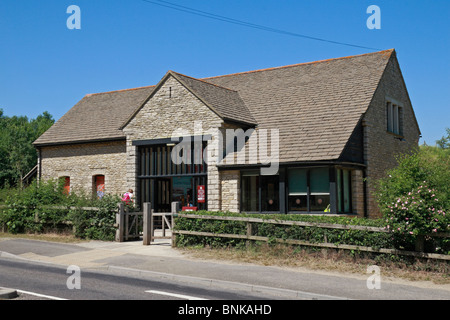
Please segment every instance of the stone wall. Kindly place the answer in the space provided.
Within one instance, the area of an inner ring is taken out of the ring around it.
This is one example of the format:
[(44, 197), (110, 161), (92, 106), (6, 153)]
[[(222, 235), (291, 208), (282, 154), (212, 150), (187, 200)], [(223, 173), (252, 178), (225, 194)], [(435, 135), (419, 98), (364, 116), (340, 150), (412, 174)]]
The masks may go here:
[(353, 213), (358, 215), (358, 217), (364, 217), (364, 192), (363, 171), (361, 170), (352, 170), (351, 176), (352, 196), (352, 209)]
[[(367, 177), (367, 197), (368, 213), (369, 217), (378, 217), (380, 214), (374, 195), (376, 182), (379, 179), (386, 176), (386, 170), (393, 168), (397, 165), (395, 156), (401, 153), (409, 152), (418, 146), (420, 132), (414, 116), (414, 112), (403, 80), (398, 62), (394, 55), (390, 60), (383, 75), (370, 106), (363, 119), (364, 139), (364, 157), (367, 167), (366, 171)], [(387, 131), (387, 117), (386, 104), (388, 99), (394, 99), (400, 103), (402, 110), (400, 122), (402, 127), (403, 135), (397, 135)]]
[(137, 189), (137, 147), (131, 143), (135, 140), (146, 140), (197, 135), (206, 134), (211, 134), (212, 138), (208, 145), (208, 173), (207, 197), (209, 210), (220, 210), (221, 200), (219, 174), (216, 164), (219, 144), (218, 129), (223, 125), (223, 120), (172, 76), (169, 76), (160, 87), (123, 130), (127, 137), (126, 151), (127, 155), (127, 184), (130, 188)]
[(91, 143), (57, 146), (49, 146), (41, 148), (41, 153), (40, 162), (42, 170), (40, 173), (42, 180), (52, 179), (66, 176), (70, 177), (70, 185), (71, 191), (82, 191), (88, 194), (94, 191), (93, 178), (96, 175), (105, 175), (105, 193), (114, 194), (121, 194), (126, 191), (127, 186), (124, 172), (126, 172), (126, 154), (125, 141), (116, 141), (114, 142)]
[(220, 171), (221, 189), (222, 203), (221, 207), (223, 211), (240, 212), (240, 170), (226, 170), (226, 171)]

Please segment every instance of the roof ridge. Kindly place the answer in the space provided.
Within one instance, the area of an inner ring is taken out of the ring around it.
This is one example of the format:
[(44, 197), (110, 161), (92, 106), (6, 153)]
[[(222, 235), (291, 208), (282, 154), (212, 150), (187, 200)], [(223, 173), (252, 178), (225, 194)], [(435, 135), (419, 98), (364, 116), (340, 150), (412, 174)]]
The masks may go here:
[(115, 90), (103, 92), (93, 93), (87, 94), (84, 96), (89, 97), (95, 95), (105, 94), (116, 93), (120, 92), (131, 91), (143, 89), (154, 87), (157, 85), (151, 85), (149, 86), (145, 86), (133, 88), (125, 89)]
[(202, 78), (202, 80), (212, 79), (238, 75), (255, 73), (258, 72), (270, 71), (275, 70), (305, 65), (321, 63), (333, 61), (347, 59), (364, 56), (376, 54), (382, 54), (391, 53), (395, 51), (395, 49), (388, 49), (386, 50), (356, 55), (341, 57), (326, 59), (314, 61), (288, 65), (276, 67), (272, 67), (263, 69), (253, 70), (242, 72), (240, 72), (229, 74), (217, 76)]
[(197, 78), (183, 74), (180, 73), (172, 70), (169, 70), (169, 72), (171, 72), (177, 75), (180, 75), (185, 77), (188, 78), (199, 81), (206, 84), (217, 87), (219, 88), (228, 90), (234, 92), (238, 92), (237, 90), (231, 89), (226, 87), (220, 86), (216, 84), (208, 82), (202, 79)]
[[(377, 54), (381, 54), (392, 53), (396, 49), (389, 49), (385, 50), (357, 55), (320, 60), (295, 64), (276, 67), (272, 67), (268, 68), (235, 73), (216, 76), (201, 78), (197, 78), (190, 76), (171, 70), (167, 71), (179, 75), (211, 85), (220, 88), (235, 92), (239, 91), (224, 87), (207, 81), (205, 80), (245, 74), (248, 74), (281, 69), (311, 64), (321, 63), (352, 58), (369, 55)], [(138, 90), (148, 88), (156, 87), (156, 85), (152, 85), (148, 86), (145, 86), (133, 88), (116, 90), (94, 93), (87, 94), (84, 96), (88, 97), (96, 95), (122, 92)]]

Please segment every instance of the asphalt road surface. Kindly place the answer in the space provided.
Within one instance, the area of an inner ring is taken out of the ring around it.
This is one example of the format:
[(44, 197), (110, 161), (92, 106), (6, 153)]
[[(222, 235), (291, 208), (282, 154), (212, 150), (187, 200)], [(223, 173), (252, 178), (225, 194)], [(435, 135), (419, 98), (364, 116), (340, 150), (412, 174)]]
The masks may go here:
[[(207, 261), (187, 258), (169, 246), (163, 245), (143, 246), (139, 243), (92, 242), (80, 244), (67, 244), (17, 239), (0, 239), (0, 286), (20, 290), (22, 297), (80, 300), (144, 300), (187, 301), (191, 299), (202, 299), (244, 301), (270, 299), (268, 300), (334, 300), (338, 299), (373, 300), (450, 300), (450, 291), (448, 285), (442, 286), (436, 285), (392, 281), (385, 278), (381, 270), (379, 288), (369, 288), (368, 280), (373, 276), (350, 277), (336, 273), (330, 274), (308, 271), (296, 271), (267, 266)], [(75, 269), (67, 273), (67, 267), (73, 264), (79, 267), (79, 275)]]
[(212, 289), (206, 289), (199, 286), (168, 280), (162, 281), (158, 279), (129, 277), (117, 274), (93, 270), (85, 271), (81, 270), (77, 271), (56, 266), (17, 260), (0, 258), (0, 287), (12, 288), (28, 296), (33, 296), (53, 300), (178, 300), (241, 300), (284, 299), (285, 297), (263, 294), (251, 294), (234, 290)]

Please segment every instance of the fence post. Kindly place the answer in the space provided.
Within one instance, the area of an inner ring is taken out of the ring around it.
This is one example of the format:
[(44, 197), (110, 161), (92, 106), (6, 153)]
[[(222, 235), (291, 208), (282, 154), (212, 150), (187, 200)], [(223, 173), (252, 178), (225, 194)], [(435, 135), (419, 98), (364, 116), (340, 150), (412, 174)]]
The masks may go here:
[(418, 252), (424, 252), (424, 243), (425, 237), (422, 235), (418, 235), (415, 241), (415, 251)]
[(247, 238), (246, 245), (247, 247), (250, 246), (251, 243), (250, 238), (253, 234), (252, 223), (248, 221), (247, 222)]
[(178, 202), (172, 202), (171, 205), (171, 211), (172, 215), (171, 220), (172, 238), (171, 239), (172, 247), (176, 247), (176, 234), (174, 229), (175, 225), (175, 214), (180, 211), (180, 203)]
[(153, 230), (153, 221), (151, 203), (147, 202), (143, 204), (143, 245), (150, 245), (152, 240)]
[(177, 201), (173, 202), (171, 204), (171, 211), (172, 215), (174, 213), (176, 213), (180, 211), (180, 203)]
[(118, 211), (116, 214), (116, 223), (118, 226), (118, 230), (117, 228), (116, 233), (115, 240), (119, 242), (123, 242), (124, 224), (124, 205), (123, 203), (119, 203), (118, 206)]

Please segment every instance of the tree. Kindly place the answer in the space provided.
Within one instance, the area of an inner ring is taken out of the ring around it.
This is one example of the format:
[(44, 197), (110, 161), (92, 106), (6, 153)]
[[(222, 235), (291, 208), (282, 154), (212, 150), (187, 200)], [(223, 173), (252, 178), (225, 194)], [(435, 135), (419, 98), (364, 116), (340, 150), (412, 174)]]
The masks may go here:
[(43, 133), (55, 122), (53, 118), (47, 111), (35, 119), (30, 120), (25, 116), (18, 116), (8, 117), (4, 116), (2, 108), (0, 110), (0, 187), (11, 186), (16, 186), (21, 184), (21, 180), (25, 174), (29, 172), (37, 163), (37, 154), (32, 142), (38, 138)]
[(447, 135), (446, 137), (444, 136), (439, 140), (436, 141), (437, 146), (442, 149), (449, 149), (450, 147), (450, 128), (446, 128)]

